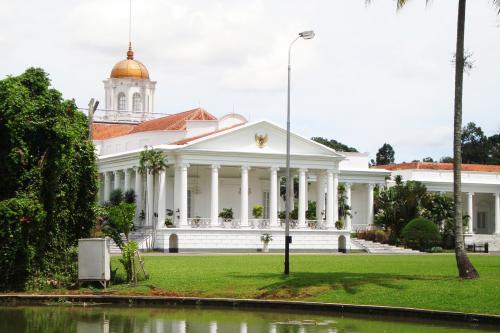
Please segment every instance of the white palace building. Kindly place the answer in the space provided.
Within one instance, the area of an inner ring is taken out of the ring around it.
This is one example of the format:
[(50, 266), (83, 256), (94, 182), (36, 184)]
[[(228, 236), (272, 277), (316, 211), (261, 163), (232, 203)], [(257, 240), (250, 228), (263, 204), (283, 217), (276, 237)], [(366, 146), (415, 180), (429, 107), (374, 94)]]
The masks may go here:
[[(274, 236), (268, 247), (272, 250), (282, 249), (284, 245), (284, 222), (277, 217), (285, 206), (280, 185), (285, 171), (286, 130), (266, 120), (248, 122), (243, 116), (233, 113), (217, 117), (200, 108), (161, 117), (154, 117), (154, 104), (155, 82), (150, 80), (146, 67), (135, 59), (130, 47), (126, 58), (115, 65), (109, 78), (105, 80), (105, 111), (94, 118), (93, 136), (98, 154), (98, 165), (100, 176), (100, 202), (108, 201), (112, 189), (135, 190), (137, 206), (137, 226), (139, 230), (155, 230), (155, 248), (166, 251), (255, 251), (262, 248), (261, 235), (266, 232)], [(298, 218), (291, 223), (292, 251), (334, 251), (351, 249), (350, 233), (354, 229), (366, 228), (373, 223), (373, 190), (376, 185), (386, 186), (386, 179), (392, 174), (389, 170), (369, 168), (368, 154), (338, 152), (292, 132), (291, 139), (291, 174), (298, 179), (298, 198), (290, 198), (298, 209)], [(499, 212), (500, 170), (475, 174), (481, 189), (473, 200), (477, 212), (488, 205), (487, 216), (478, 220), (475, 232), (493, 236), (500, 231)], [(168, 168), (157, 175), (138, 173), (139, 157), (145, 146), (163, 151), (167, 159)], [(338, 184), (345, 184), (347, 205), (351, 206), (352, 217), (347, 216), (343, 228), (336, 228), (335, 223), (338, 218)], [(316, 220), (307, 220), (308, 201), (316, 202)], [(226, 221), (218, 217), (223, 208), (231, 208), (234, 214), (233, 219)], [(263, 216), (258, 218), (251, 215), (255, 205), (263, 205)], [(449, 183), (451, 177), (441, 176), (440, 181)], [(165, 220), (171, 220), (174, 227), (166, 227)], [(489, 200), (481, 200), (486, 192), (490, 193)], [(471, 186), (469, 191), (476, 192), (477, 187)]]

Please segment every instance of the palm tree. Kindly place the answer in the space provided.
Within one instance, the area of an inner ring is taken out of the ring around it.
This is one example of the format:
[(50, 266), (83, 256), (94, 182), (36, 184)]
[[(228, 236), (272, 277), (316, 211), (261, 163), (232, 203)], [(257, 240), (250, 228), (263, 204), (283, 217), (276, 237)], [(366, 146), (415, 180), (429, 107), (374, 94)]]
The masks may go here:
[[(163, 152), (158, 150), (150, 149), (145, 145), (145, 148), (140, 154), (138, 171), (143, 175), (151, 174), (154, 180), (159, 173), (167, 168), (167, 160)], [(151, 247), (154, 248), (156, 224), (153, 220), (152, 227), (152, 238)], [(146, 212), (147, 210), (149, 200), (155, 201), (155, 193), (153, 190), (153, 195), (152, 199), (146, 196)], [(152, 211), (145, 215), (150, 219)]]
[[(455, 236), (455, 250), (457, 266), (460, 278), (473, 279), (478, 278), (479, 274), (470, 261), (466, 253), (463, 234), (462, 207), (461, 184), (461, 166), (462, 162), (461, 149), (462, 119), (463, 76), (465, 63), (464, 46), (465, 17), (466, 11), (466, 0), (458, 0), (458, 10), (457, 31), (455, 61), (455, 86), (454, 109), (454, 129), (453, 152), (454, 150), (453, 163), (454, 195), (454, 212)], [(397, 0), (397, 9), (402, 9), (410, 0)], [(500, 16), (500, 0), (492, 0), (493, 5), (498, 9), (498, 13)], [(372, 0), (366, 0), (369, 4)], [(430, 0), (425, 0), (428, 4)]]

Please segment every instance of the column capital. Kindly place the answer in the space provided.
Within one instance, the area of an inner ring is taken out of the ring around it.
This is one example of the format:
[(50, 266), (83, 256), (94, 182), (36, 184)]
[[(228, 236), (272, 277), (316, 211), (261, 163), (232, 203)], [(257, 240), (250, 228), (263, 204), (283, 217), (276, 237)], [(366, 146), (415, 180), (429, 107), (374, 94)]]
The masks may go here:
[(492, 194), (496, 197), (500, 197), (500, 193), (494, 193)]
[(300, 173), (304, 173), (308, 172), (308, 169), (304, 168), (300, 168), (299, 171)]
[(274, 167), (270, 167), (270, 170), (273, 172), (277, 172), (281, 169), (278, 167), (272, 166)]
[(246, 165), (242, 165), (241, 168), (242, 172), (243, 170), (248, 171), (252, 168), (250, 166)]
[(191, 166), (190, 165), (189, 163), (188, 163), (179, 163), (174, 166), (178, 169), (186, 169)]
[(372, 183), (367, 183), (368, 188), (371, 190), (373, 190), (375, 188), (376, 184)]
[(210, 165), (210, 167), (212, 170), (216, 170), (220, 169), (221, 166), (218, 164), (214, 164)]
[(121, 170), (113, 170), (112, 173), (116, 175), (117, 174), (123, 171)]
[(473, 192), (467, 192), (468, 196), (472, 196), (476, 193)]
[(334, 174), (334, 170), (332, 169), (327, 169), (326, 168), (325, 173), (329, 176)]
[(344, 185), (346, 188), (351, 188), (353, 184), (354, 183), (349, 182), (345, 182)]

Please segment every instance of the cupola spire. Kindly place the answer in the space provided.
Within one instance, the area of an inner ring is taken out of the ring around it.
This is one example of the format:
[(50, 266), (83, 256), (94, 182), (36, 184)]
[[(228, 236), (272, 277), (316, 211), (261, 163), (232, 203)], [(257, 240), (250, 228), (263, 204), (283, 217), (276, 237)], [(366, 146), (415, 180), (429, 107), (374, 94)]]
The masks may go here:
[(134, 58), (134, 54), (131, 46), (131, 42), (129, 42), (129, 47), (127, 53), (127, 59), (129, 60), (133, 60)]

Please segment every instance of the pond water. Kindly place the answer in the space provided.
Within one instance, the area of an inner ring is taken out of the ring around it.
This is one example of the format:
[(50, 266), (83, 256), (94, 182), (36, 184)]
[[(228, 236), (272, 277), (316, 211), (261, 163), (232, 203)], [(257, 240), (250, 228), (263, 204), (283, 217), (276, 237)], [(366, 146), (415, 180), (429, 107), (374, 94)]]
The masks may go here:
[(307, 314), (298, 312), (267, 310), (241, 310), (230, 308), (220, 308), (214, 309), (154, 307), (150, 308), (134, 307), (92, 307), (70, 306), (4, 306), (0, 306), (0, 332), (5, 333), (139, 333), (279, 333), (407, 333), (440, 333), (459, 332), (463, 333), (482, 332), (499, 332), (500, 328), (480, 327), (467, 324), (458, 324), (429, 321), (413, 322), (399, 319), (329, 315), (323, 314)]

